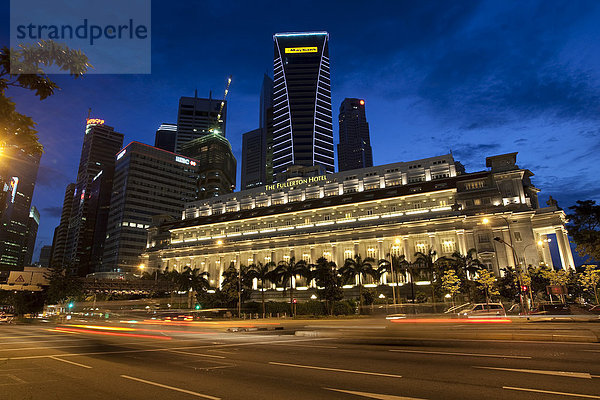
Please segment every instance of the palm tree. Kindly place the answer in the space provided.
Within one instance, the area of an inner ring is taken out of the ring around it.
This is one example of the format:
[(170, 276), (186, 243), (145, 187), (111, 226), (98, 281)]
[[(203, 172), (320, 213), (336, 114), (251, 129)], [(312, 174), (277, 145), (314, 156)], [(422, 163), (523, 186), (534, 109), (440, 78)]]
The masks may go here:
[(293, 282), (296, 276), (304, 277), (308, 276), (308, 270), (306, 262), (303, 259), (296, 262), (295, 257), (291, 257), (288, 261), (283, 260), (279, 262), (273, 273), (276, 278), (276, 282), (282, 283), (285, 288), (289, 281), (290, 304), (292, 317), (294, 315), (293, 292)]
[(179, 279), (178, 281), (180, 289), (181, 290), (189, 291), (190, 294), (188, 302), (188, 307), (191, 307), (191, 301), (193, 297), (197, 297), (197, 293), (206, 290), (210, 287), (209, 279), (209, 273), (205, 271), (201, 271), (197, 268), (191, 268), (190, 266), (186, 266), (181, 274), (179, 274)]
[(467, 251), (466, 256), (457, 251), (453, 253), (449, 259), (454, 266), (459, 277), (463, 283), (469, 301), (471, 301), (471, 290), (468, 289), (473, 285), (471, 278), (472, 276), (482, 269), (487, 268), (475, 257), (477, 252), (476, 249), (472, 248)]
[[(360, 255), (356, 254), (354, 259), (348, 258), (345, 262), (343, 267), (339, 271), (346, 282), (350, 281), (358, 276), (359, 286), (359, 304), (362, 304), (362, 287), (363, 278), (370, 276), (374, 278), (377, 278), (377, 273), (372, 264), (376, 261), (372, 257), (368, 257), (363, 260)], [(360, 307), (359, 312), (360, 314)]]
[(435, 299), (435, 290), (434, 283), (436, 276), (436, 267), (435, 258), (437, 254), (435, 250), (429, 249), (426, 253), (422, 252), (416, 252), (414, 256), (415, 256), (415, 265), (430, 272), (431, 279), (430, 284), (431, 289), (432, 293), (432, 297), (433, 311), (436, 312)]
[(341, 287), (341, 280), (338, 274), (337, 265), (332, 261), (328, 261), (326, 258), (322, 257), (317, 260), (317, 264), (313, 265), (313, 268), (311, 272), (311, 278), (315, 279), (317, 286), (323, 287), (318, 292), (320, 298), (325, 299), (327, 311), (331, 315), (333, 315), (334, 307), (335, 302), (341, 300), (343, 297), (343, 291)]
[[(392, 278), (392, 283), (396, 283), (396, 288), (399, 282), (398, 276), (401, 272), (405, 277), (406, 272), (410, 270), (410, 263), (406, 260), (404, 255), (393, 255), (388, 253), (386, 257), (391, 258), (391, 264), (387, 259), (383, 259), (378, 261), (378, 267), (377, 272), (379, 277), (387, 272), (391, 274)], [(400, 297), (398, 291), (398, 298)], [(396, 302), (396, 299), (393, 300)]]
[(249, 279), (256, 279), (261, 281), (261, 290), (262, 312), (262, 316), (264, 319), (266, 314), (265, 303), (265, 296), (264, 292), (265, 288), (265, 282), (271, 281), (273, 275), (272, 272), (272, 268), (276, 265), (272, 262), (264, 264), (259, 262), (249, 266), (248, 275)]

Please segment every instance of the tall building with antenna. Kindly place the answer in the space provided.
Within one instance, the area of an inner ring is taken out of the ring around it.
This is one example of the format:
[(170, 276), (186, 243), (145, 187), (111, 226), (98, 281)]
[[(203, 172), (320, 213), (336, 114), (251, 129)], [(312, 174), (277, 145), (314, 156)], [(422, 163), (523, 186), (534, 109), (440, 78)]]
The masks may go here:
[(222, 100), (212, 98), (212, 92), (209, 92), (209, 98), (199, 98), (196, 89), (194, 97), (181, 97), (179, 103), (175, 144), (175, 153), (180, 153), (183, 145), (193, 140), (211, 133), (215, 133), (225, 137), (226, 133), (226, 125), (227, 103), (226, 99), (231, 81), (231, 77), (229, 77), (227, 82), (224, 96)]

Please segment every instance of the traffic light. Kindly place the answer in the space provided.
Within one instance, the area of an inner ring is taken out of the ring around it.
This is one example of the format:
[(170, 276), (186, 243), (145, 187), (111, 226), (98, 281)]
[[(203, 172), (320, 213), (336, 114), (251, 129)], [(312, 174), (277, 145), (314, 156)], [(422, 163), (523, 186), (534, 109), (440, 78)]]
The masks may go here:
[(68, 304), (68, 308), (71, 309), (74, 307), (74, 303), (73, 302), (69, 302)]
[(525, 285), (521, 285), (521, 291), (523, 292), (527, 292), (528, 290), (528, 286)]
[(200, 304), (196, 304), (195, 307), (196, 310), (200, 310), (201, 309), (201, 305)]

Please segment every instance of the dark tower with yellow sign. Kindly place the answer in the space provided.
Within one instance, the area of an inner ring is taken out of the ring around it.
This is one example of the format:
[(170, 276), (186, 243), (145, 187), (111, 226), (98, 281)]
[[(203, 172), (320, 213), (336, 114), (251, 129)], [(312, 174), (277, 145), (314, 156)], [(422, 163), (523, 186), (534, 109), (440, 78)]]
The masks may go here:
[(273, 141), (273, 176), (286, 171), (291, 165), (308, 166), (322, 166), (326, 173), (334, 173), (334, 156), (330, 78), (329, 57), (328, 44), (330, 35), (326, 32), (304, 32), (300, 33), (278, 33), (274, 35)]

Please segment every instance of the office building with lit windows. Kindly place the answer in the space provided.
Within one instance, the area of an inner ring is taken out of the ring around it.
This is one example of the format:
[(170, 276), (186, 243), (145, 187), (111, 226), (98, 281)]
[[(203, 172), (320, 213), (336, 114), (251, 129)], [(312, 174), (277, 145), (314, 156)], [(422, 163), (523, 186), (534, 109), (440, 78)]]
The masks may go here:
[[(31, 204), (37, 176), (41, 154), (28, 154), (16, 146), (3, 146), (1, 150), (0, 163), (0, 270), (24, 266), (30, 264), (29, 238), (36, 221), (32, 221), (31, 213), (34, 209)], [(37, 214), (37, 223), (39, 223), (39, 214)], [(37, 233), (37, 226), (34, 227)]]
[(140, 254), (144, 251), (146, 244), (146, 230), (150, 225), (154, 217), (159, 215), (180, 218), (185, 204), (196, 198), (199, 161), (137, 142), (132, 142), (122, 149), (115, 157), (115, 172), (111, 198), (102, 263), (102, 272), (136, 272)]
[(87, 121), (77, 177), (70, 205), (66, 207), (69, 212), (64, 245), (64, 254), (61, 261), (63, 266), (69, 268), (71, 273), (83, 276), (93, 272), (99, 267), (97, 257), (104, 243), (98, 232), (106, 232), (107, 211), (110, 206), (110, 194), (115, 165), (115, 155), (122, 146), (124, 137), (122, 133), (116, 132), (113, 127), (106, 125), (104, 120), (94, 118)]
[(273, 138), (272, 151), (273, 175), (283, 172), (291, 165), (311, 166), (322, 165), (327, 173), (334, 173), (334, 154), (331, 97), (329, 57), (329, 34), (325, 32), (303, 32), (301, 33), (278, 33), (274, 35), (274, 75), (273, 100)]
[[(474, 248), (479, 259), (498, 275), (503, 267), (543, 263), (553, 265), (546, 235), (555, 235), (563, 268), (573, 269), (574, 264), (565, 229), (565, 212), (554, 205), (540, 209), (538, 202), (538, 190), (531, 182), (532, 172), (516, 166), (516, 153), (487, 157), (488, 169), (479, 172), (458, 174), (451, 154), (408, 162), (403, 162), (324, 175), (292, 179), (207, 200), (199, 200), (187, 204), (181, 220), (150, 227), (143, 262), (151, 268), (182, 270), (186, 266), (208, 271), (215, 281), (232, 262), (236, 265), (286, 260), (292, 257), (314, 263), (322, 256), (341, 266), (347, 258), (357, 255), (382, 259), (389, 254), (402, 255), (413, 262), (415, 252), (436, 251), (436, 257), (449, 256), (456, 251), (464, 254)], [(385, 275), (380, 283), (387, 284)]]
[[(210, 133), (218, 133), (225, 138), (226, 132), (227, 102), (217, 99), (210, 98), (198, 98), (196, 93), (194, 97), (181, 97), (179, 103), (176, 132), (175, 148), (174, 152), (180, 154), (184, 144), (201, 137)], [(221, 108), (221, 103), (223, 103), (221, 114), (219, 115)]]
[(369, 167), (373, 166), (373, 156), (370, 141), (369, 125), (366, 119), (365, 106), (365, 102), (363, 99), (351, 98), (346, 98), (342, 103), (339, 110), (339, 133), (338, 156), (338, 167), (339, 171), (344, 171)]

